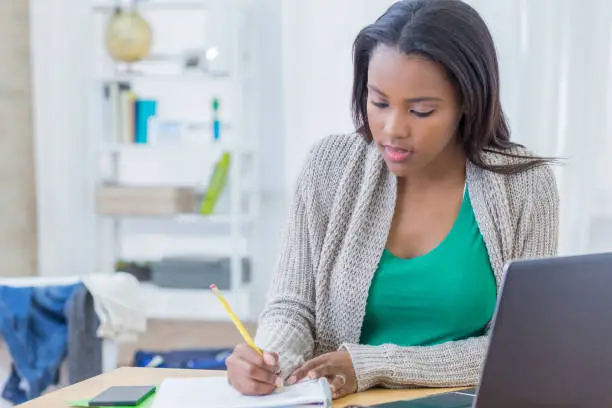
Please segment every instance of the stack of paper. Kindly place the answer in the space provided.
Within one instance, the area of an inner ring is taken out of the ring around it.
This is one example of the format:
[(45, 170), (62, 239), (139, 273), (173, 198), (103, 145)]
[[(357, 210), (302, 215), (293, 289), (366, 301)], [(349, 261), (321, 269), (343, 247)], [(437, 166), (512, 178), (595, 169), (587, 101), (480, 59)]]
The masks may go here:
[(332, 403), (331, 393), (328, 382), (325, 378), (317, 380), (301, 382), (292, 386), (286, 386), (269, 395), (256, 397), (242, 395), (229, 385), (225, 377), (207, 377), (209, 378), (165, 379), (157, 391), (152, 408), (248, 408), (274, 408), (304, 406), (330, 408)]

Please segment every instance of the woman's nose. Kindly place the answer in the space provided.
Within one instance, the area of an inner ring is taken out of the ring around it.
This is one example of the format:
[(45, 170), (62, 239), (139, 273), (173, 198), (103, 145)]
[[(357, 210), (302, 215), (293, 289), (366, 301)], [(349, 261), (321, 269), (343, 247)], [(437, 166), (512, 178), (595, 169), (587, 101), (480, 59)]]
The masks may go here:
[(410, 132), (409, 127), (409, 121), (405, 114), (396, 110), (391, 112), (386, 119), (384, 129), (386, 134), (395, 138), (400, 138), (408, 136)]

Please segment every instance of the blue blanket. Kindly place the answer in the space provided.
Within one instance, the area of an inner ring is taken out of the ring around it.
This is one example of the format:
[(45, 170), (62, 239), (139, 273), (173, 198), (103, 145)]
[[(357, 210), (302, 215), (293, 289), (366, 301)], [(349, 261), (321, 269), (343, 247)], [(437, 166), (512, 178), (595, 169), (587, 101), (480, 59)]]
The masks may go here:
[(68, 333), (65, 306), (75, 290), (82, 284), (35, 287), (18, 287), (0, 286), (0, 333), (7, 346), (13, 360), (11, 374), (2, 391), (2, 397), (17, 405), (38, 396), (50, 385), (57, 384), (59, 377), (59, 369), (66, 354)]

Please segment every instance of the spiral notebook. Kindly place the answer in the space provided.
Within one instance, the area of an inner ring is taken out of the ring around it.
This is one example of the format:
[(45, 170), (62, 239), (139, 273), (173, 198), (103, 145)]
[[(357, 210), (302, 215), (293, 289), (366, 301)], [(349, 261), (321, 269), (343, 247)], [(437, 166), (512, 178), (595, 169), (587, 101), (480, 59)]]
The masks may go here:
[(238, 408), (279, 408), (294, 407), (331, 408), (332, 404), (331, 392), (328, 381), (324, 378), (310, 381), (304, 381), (292, 386), (286, 386), (269, 395), (263, 396), (246, 396), (241, 394), (229, 385), (225, 377), (209, 377), (205, 378), (171, 378), (164, 380), (158, 388), (153, 404), (151, 408)]

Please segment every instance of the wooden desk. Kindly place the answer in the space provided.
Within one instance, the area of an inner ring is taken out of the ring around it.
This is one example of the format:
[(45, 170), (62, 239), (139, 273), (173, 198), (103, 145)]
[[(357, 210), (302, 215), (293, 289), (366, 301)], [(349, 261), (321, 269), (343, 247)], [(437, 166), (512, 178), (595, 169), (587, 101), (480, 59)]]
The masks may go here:
[[(159, 385), (164, 378), (173, 377), (202, 377), (223, 375), (219, 371), (185, 370), (148, 368), (126, 367), (120, 368), (48, 394), (19, 406), (25, 408), (67, 408), (66, 402), (93, 397), (108, 387), (118, 385)], [(359, 394), (352, 395), (334, 402), (334, 408), (342, 408), (350, 404), (369, 405), (394, 401), (411, 399), (442, 392), (451, 391), (451, 389), (416, 389), (412, 390), (372, 390)]]

